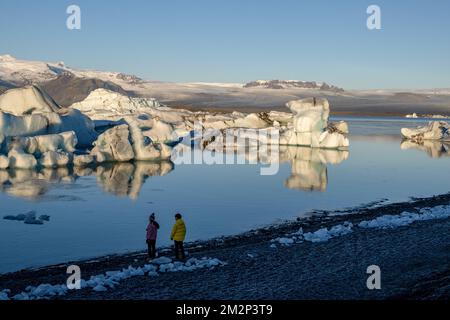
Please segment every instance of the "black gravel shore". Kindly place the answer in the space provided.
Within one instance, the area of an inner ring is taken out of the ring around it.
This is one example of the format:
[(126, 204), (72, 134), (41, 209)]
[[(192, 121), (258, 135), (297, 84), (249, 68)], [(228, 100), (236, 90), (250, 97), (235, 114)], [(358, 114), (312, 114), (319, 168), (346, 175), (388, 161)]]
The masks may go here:
[[(307, 218), (248, 232), (242, 235), (189, 244), (188, 251), (192, 257), (211, 257), (225, 261), (228, 265), (208, 270), (200, 270), (189, 273), (183, 272), (163, 274), (157, 277), (140, 276), (123, 281), (117, 287), (106, 292), (95, 292), (90, 289), (74, 291), (62, 298), (71, 300), (100, 299), (169, 300), (216, 300), (256, 300), (367, 299), (450, 299), (450, 219), (421, 222), (405, 227), (387, 230), (368, 230), (355, 228), (353, 233), (322, 243), (305, 242), (287, 247), (270, 248), (270, 240), (296, 231), (301, 227), (307, 232), (349, 221), (355, 224), (386, 214), (399, 214), (405, 211), (414, 212), (421, 208), (450, 204), (450, 194), (422, 199), (413, 199), (409, 202), (356, 208), (352, 210), (328, 212), (316, 212)], [(45, 283), (62, 284), (67, 280), (66, 269), (70, 263), (33, 270), (26, 270), (0, 276), (0, 290), (8, 288), (15, 294), (25, 290), (26, 286)], [(139, 252), (132, 254), (103, 257), (95, 260), (75, 262), (81, 267), (83, 279), (113, 270), (145, 264), (145, 253)], [(378, 265), (381, 269), (382, 290), (367, 290), (366, 281), (369, 276), (366, 272), (369, 265)]]

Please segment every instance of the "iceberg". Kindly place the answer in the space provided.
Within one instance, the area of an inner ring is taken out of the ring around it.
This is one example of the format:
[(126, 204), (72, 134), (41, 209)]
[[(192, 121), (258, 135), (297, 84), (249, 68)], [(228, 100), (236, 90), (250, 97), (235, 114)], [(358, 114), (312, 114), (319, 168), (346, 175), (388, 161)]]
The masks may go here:
[(314, 148), (335, 149), (347, 149), (349, 146), (349, 141), (346, 135), (348, 132), (348, 125), (344, 122), (340, 122), (336, 124), (332, 123), (328, 123), (330, 112), (330, 108), (328, 100), (324, 99), (309, 98), (288, 102), (286, 106), (293, 112), (293, 123), (287, 129), (280, 132), (280, 145), (306, 146)]
[(93, 156), (89, 155), (75, 155), (73, 161), (74, 166), (77, 167), (86, 167), (96, 162)]
[(423, 127), (419, 127), (415, 129), (403, 128), (401, 132), (404, 138), (410, 140), (414, 141), (419, 142), (426, 140), (439, 140), (450, 141), (450, 126), (447, 122), (439, 121), (431, 121), (428, 125)]
[(130, 136), (128, 125), (122, 125), (111, 128), (99, 136), (96, 142), (94, 142), (94, 147), (91, 151), (91, 155), (95, 157), (98, 163), (109, 162), (127, 162), (132, 160), (135, 156), (131, 143), (129, 138)]
[(46, 151), (39, 160), (39, 163), (42, 167), (47, 168), (54, 168), (67, 166), (71, 161), (71, 157), (68, 153), (61, 151)]
[(168, 160), (171, 156), (172, 148), (162, 143), (153, 143), (150, 139), (145, 137), (137, 124), (133, 123), (130, 125), (124, 124), (112, 128), (103, 133), (94, 144), (94, 147), (91, 152), (91, 155), (95, 157), (98, 163), (111, 162), (127, 162), (133, 160), (145, 161), (164, 160)]
[(37, 161), (35, 157), (34, 156), (24, 152), (22, 148), (16, 147), (15, 147), (10, 150), (8, 154), (9, 162), (9, 166), (10, 168), (21, 169), (32, 169), (36, 167), (37, 165)]
[(37, 86), (27, 86), (27, 87), (15, 89), (10, 89), (0, 96), (0, 135), (7, 137), (26, 136), (30, 136), (50, 134), (57, 134), (63, 132), (74, 131), (77, 136), (79, 147), (90, 147), (92, 143), (97, 137), (94, 124), (91, 119), (84, 115), (78, 110), (61, 107), (47, 94)]
[(150, 98), (139, 98), (131, 97), (109, 90), (100, 88), (93, 91), (81, 102), (74, 103), (71, 107), (72, 109), (76, 109), (91, 117), (90, 118), (95, 120), (114, 119), (119, 119), (124, 116), (137, 114), (143, 112), (150, 111), (150, 109), (157, 109), (161, 107), (161, 105), (156, 99)]

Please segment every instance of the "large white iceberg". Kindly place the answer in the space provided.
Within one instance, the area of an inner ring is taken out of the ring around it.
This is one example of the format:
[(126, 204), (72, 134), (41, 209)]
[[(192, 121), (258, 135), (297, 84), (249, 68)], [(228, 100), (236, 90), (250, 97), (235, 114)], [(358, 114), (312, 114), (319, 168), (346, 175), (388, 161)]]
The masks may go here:
[(71, 108), (79, 110), (90, 117), (90, 118), (95, 120), (114, 119), (118, 119), (123, 116), (139, 114), (140, 113), (158, 109), (163, 106), (155, 99), (149, 98), (143, 98), (129, 97), (122, 94), (105, 89), (100, 88), (91, 92), (84, 100), (73, 104)]
[(329, 102), (325, 99), (308, 98), (289, 102), (286, 106), (293, 112), (293, 123), (285, 130), (280, 133), (280, 145), (287, 145), (306, 146), (314, 148), (339, 149), (345, 149), (349, 147), (349, 141), (346, 135), (348, 132), (348, 126), (343, 122), (335, 124), (328, 122), (330, 111)]
[(70, 154), (63, 151), (48, 151), (43, 154), (39, 160), (40, 165), (41, 165), (46, 168), (54, 168), (67, 166), (72, 160), (72, 158)]
[(46, 133), (49, 126), (49, 120), (45, 116), (37, 114), (31, 115), (17, 116), (7, 113), (0, 111), (0, 136), (6, 137), (25, 136), (30, 136), (42, 134)]
[(403, 128), (401, 132), (404, 138), (414, 141), (420, 142), (424, 140), (450, 140), (450, 126), (447, 122), (439, 121), (434, 121), (423, 127), (419, 127), (415, 129)]
[(8, 155), (9, 161), (9, 167), (11, 168), (22, 169), (32, 169), (36, 167), (37, 166), (37, 162), (36, 158), (32, 155), (25, 152), (19, 147), (14, 147), (9, 151)]
[(77, 138), (74, 132), (66, 132), (59, 134), (47, 135), (28, 137), (15, 137), (5, 138), (2, 144), (0, 144), (0, 151), (8, 155), (8, 161), (4, 160), (0, 166), (3, 170), (8, 167), (19, 169), (33, 169), (39, 164), (45, 167), (57, 167), (70, 164), (72, 160), (72, 154), (75, 150), (77, 142)]
[(144, 161), (151, 160), (166, 160), (170, 159), (172, 149), (168, 146), (162, 143), (154, 143), (149, 139), (144, 137), (140, 128), (136, 125), (128, 125), (124, 124), (112, 128), (103, 133), (94, 144), (94, 147), (91, 152), (91, 155), (95, 157), (98, 163), (109, 162), (127, 162), (133, 160), (140, 160)]
[(78, 110), (60, 107), (54, 100), (38, 87), (34, 86), (29, 86), (22, 88), (9, 90), (0, 96), (0, 134), (6, 137), (25, 136), (30, 136), (48, 134), (55, 134), (63, 132), (72, 131), (76, 132), (79, 147), (90, 147), (92, 143), (96, 139), (97, 135), (94, 124), (91, 119), (84, 115)]

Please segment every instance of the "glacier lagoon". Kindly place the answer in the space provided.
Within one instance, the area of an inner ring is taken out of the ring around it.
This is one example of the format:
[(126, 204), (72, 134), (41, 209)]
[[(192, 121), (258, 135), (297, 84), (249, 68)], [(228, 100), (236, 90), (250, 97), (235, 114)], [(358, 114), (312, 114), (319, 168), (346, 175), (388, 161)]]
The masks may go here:
[[(334, 118), (348, 121), (350, 126), (350, 151), (322, 151), (305, 148), (290, 148), (284, 154), (278, 174), (273, 176), (260, 176), (260, 168), (266, 164), (250, 165), (174, 165), (170, 162), (109, 164), (92, 169), (75, 170), (66, 168), (36, 171), (0, 171), (0, 273), (111, 254), (123, 253), (145, 249), (145, 229), (149, 214), (155, 211), (161, 225), (158, 246), (170, 245), (169, 236), (174, 214), (179, 211), (184, 214), (188, 228), (188, 241), (203, 240), (219, 236), (238, 234), (254, 228), (303, 216), (314, 210), (331, 210), (348, 208), (386, 199), (391, 202), (404, 201), (412, 197), (430, 196), (449, 192), (450, 183), (448, 168), (450, 157), (449, 145), (439, 142), (431, 142), (419, 145), (402, 142), (400, 132), (401, 127), (413, 128), (426, 123), (428, 119), (376, 118)], [(3, 217), (24, 214), (32, 211), (38, 216), (47, 215), (51, 218), (39, 225), (3, 219)]]

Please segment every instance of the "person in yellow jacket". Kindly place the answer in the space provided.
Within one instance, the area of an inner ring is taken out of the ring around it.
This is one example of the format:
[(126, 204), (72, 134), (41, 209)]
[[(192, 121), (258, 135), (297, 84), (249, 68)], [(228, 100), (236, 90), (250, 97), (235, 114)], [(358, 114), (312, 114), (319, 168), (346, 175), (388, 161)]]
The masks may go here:
[(174, 216), (176, 221), (173, 227), (171, 234), (171, 240), (173, 240), (175, 245), (175, 253), (176, 259), (181, 260), (185, 260), (184, 243), (186, 235), (186, 227), (185, 223), (182, 218), (182, 214), (178, 213)]

